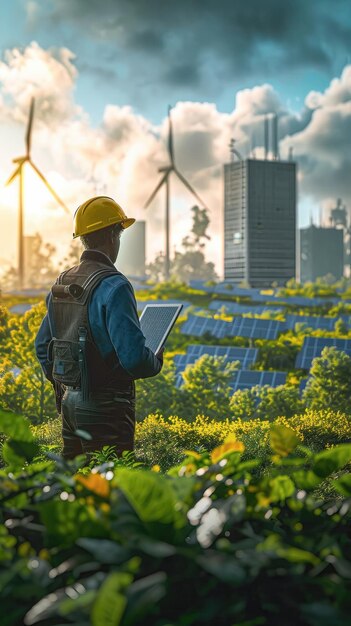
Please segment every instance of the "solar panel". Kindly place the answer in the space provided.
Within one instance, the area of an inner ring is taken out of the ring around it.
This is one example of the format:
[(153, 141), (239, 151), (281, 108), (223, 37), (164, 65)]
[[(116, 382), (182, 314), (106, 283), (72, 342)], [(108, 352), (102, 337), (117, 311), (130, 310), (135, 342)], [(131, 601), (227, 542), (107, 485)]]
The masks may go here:
[(206, 332), (210, 333), (213, 337), (220, 338), (237, 336), (238, 337), (269, 339), (276, 339), (279, 333), (285, 331), (285, 323), (274, 320), (251, 318), (236, 318), (231, 322), (209, 318), (193, 315), (189, 315), (187, 320), (180, 329), (182, 334), (197, 336), (203, 336)]
[(199, 358), (205, 354), (216, 357), (224, 357), (228, 363), (229, 362), (239, 361), (240, 367), (246, 369), (256, 361), (258, 353), (258, 349), (252, 348), (220, 346), (197, 345), (196, 344), (188, 346), (187, 354), (175, 355), (174, 360), (177, 375), (186, 368), (187, 365), (195, 363)]
[(228, 314), (257, 314), (259, 315), (268, 311), (269, 310), (282, 311), (282, 308), (274, 305), (270, 306), (250, 305), (243, 305), (236, 302), (219, 300), (214, 300), (209, 304), (209, 309), (215, 311), (219, 311), (223, 306)]
[(310, 316), (303, 316), (288, 314), (286, 317), (286, 325), (289, 330), (294, 330), (296, 324), (305, 324), (309, 327), (315, 329), (324, 329), (330, 331), (334, 330), (335, 323), (340, 318), (336, 317)]
[(300, 369), (310, 369), (313, 359), (320, 356), (324, 347), (334, 347), (341, 351), (342, 351), (351, 356), (351, 340), (334, 338), (314, 337), (305, 337), (301, 351), (298, 353), (295, 366)]
[(231, 323), (222, 320), (199, 316), (191, 314), (181, 328), (181, 333), (183, 334), (202, 337), (206, 333), (208, 333), (214, 337), (219, 338), (223, 338), (230, 335)]
[(259, 385), (259, 386), (268, 385), (271, 387), (276, 387), (286, 383), (287, 372), (264, 371), (242, 370), (238, 370), (235, 374), (233, 381), (230, 385), (234, 392), (240, 389), (248, 389), (254, 386)]
[(258, 338), (270, 340), (276, 339), (279, 333), (283, 332), (285, 329), (285, 323), (274, 320), (247, 318), (235, 318), (232, 323), (231, 336), (237, 336), (249, 338)]
[(280, 304), (298, 306), (302, 307), (307, 306), (309, 307), (322, 306), (327, 304), (332, 305), (337, 304), (341, 300), (337, 298), (310, 298), (302, 296), (272, 296), (264, 294), (259, 293), (253, 297), (253, 300), (260, 302), (271, 302), (274, 304)]

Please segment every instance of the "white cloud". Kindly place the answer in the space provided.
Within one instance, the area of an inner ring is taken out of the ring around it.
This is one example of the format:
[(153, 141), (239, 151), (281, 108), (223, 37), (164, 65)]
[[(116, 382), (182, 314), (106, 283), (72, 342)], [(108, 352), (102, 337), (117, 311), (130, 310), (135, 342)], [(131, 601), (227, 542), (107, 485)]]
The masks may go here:
[(37, 43), (33, 42), (22, 51), (18, 48), (6, 51), (4, 61), (0, 61), (0, 82), (4, 104), (2, 108), (2, 116), (16, 121), (23, 122), (27, 121), (30, 101), (33, 96), (36, 100), (36, 114), (38, 119), (53, 127), (64, 120), (69, 119), (76, 115), (82, 115), (82, 109), (75, 104), (73, 98), (73, 91), (77, 75), (77, 71), (73, 62), (76, 55), (66, 48), (55, 50), (44, 50)]
[[(21, 154), (30, 98), (35, 96), (37, 104), (33, 130), (33, 157), (35, 161), (73, 212), (78, 204), (97, 192), (113, 196), (123, 204), (127, 213), (148, 221), (148, 250), (150, 259), (164, 246), (164, 189), (146, 212), (142, 207), (162, 176), (157, 169), (170, 163), (167, 148), (168, 126), (167, 115), (157, 127), (127, 106), (119, 107), (112, 103), (106, 105), (101, 123), (98, 127), (92, 126), (88, 114), (74, 102), (74, 89), (78, 76), (74, 63), (74, 54), (68, 49), (48, 51), (33, 43), (22, 51), (15, 49), (8, 52), (4, 61), (0, 62), (0, 123), (6, 121), (7, 153), (0, 155), (1, 177), (5, 178), (11, 172), (10, 159)], [(317, 202), (340, 195), (350, 204), (349, 172), (350, 162), (348, 139), (351, 129), (351, 68), (347, 67), (339, 79), (334, 79), (324, 93), (309, 93), (300, 114), (287, 110), (271, 85), (266, 84), (238, 92), (234, 109), (229, 113), (221, 113), (212, 102), (178, 102), (172, 110), (175, 159), (177, 167), (203, 199), (210, 210), (212, 239), (208, 246), (209, 257), (216, 262), (218, 271), (222, 269), (223, 164), (229, 160), (229, 140), (235, 136), (237, 149), (246, 157), (252, 144), (256, 145), (256, 156), (263, 156), (263, 128), (265, 115), (276, 111), (279, 117), (280, 153), (286, 159), (290, 145), (299, 161), (300, 190)], [(71, 229), (70, 217), (63, 214), (50, 197), (37, 190), (35, 197), (26, 195), (27, 229), (41, 228), (43, 235), (59, 245), (69, 240)], [(172, 173), (171, 182), (172, 247), (179, 244), (191, 225), (190, 208), (196, 201)], [(0, 191), (0, 203), (5, 210), (15, 212), (17, 205), (15, 190), (9, 196)], [(0, 228), (6, 223), (0, 214)]]

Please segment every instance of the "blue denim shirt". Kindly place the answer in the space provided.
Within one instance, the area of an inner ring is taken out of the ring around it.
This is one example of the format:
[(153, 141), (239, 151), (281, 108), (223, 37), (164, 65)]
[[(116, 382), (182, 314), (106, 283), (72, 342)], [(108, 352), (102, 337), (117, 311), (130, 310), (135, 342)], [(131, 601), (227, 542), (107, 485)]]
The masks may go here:
[[(94, 291), (91, 297), (88, 309), (89, 324), (94, 342), (103, 358), (107, 358), (114, 352), (116, 353), (119, 363), (126, 372), (135, 379), (151, 377), (160, 372), (162, 366), (161, 362), (149, 348), (145, 347), (145, 338), (141, 330), (133, 288), (127, 278), (121, 274), (104, 278)], [(52, 309), (52, 297), (50, 292), (46, 298), (48, 312), (43, 319), (35, 341), (36, 354), (46, 376), (50, 378), (50, 364), (47, 357), (48, 346), (55, 332)], [(89, 250), (82, 253), (81, 261), (86, 253), (97, 255), (98, 260), (105, 262), (107, 266), (114, 267), (108, 256), (97, 250)]]

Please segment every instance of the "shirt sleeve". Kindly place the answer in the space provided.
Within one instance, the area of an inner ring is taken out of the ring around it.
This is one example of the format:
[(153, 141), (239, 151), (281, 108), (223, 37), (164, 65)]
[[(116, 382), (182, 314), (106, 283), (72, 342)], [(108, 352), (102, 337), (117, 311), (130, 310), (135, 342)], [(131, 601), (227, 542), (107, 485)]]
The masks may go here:
[(145, 346), (145, 337), (142, 332), (138, 316), (136, 302), (133, 290), (130, 284), (127, 282), (113, 290), (106, 304), (106, 325), (109, 336), (121, 365), (133, 378), (145, 378), (154, 376), (159, 373), (162, 367), (162, 363), (154, 354), (150, 349)]
[[(52, 338), (52, 331), (51, 327), (48, 313), (47, 312), (42, 321), (35, 340), (35, 348), (36, 354), (45, 375), (48, 380), (53, 381), (52, 374), (52, 363), (48, 359), (48, 347), (50, 342)], [(50, 293), (46, 299), (47, 307), (49, 307)]]

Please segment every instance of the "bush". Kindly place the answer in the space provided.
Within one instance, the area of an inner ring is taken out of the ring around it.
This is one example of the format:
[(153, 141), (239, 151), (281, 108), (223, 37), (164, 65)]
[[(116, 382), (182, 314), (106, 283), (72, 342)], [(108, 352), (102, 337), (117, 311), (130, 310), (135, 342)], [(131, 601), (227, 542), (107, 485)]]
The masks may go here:
[(273, 388), (266, 385), (264, 386), (255, 386), (249, 389), (239, 390), (234, 393), (230, 401), (230, 412), (232, 419), (240, 419), (245, 420), (260, 419), (272, 421), (280, 416), (290, 417), (295, 414), (303, 411), (304, 405), (300, 398), (298, 388), (292, 386), (284, 385)]
[(8, 327), (6, 333), (0, 326), (0, 338), (3, 342), (0, 352), (0, 408), (7, 409), (23, 414), (29, 417), (33, 423), (39, 423), (57, 414), (54, 395), (51, 384), (46, 380), (36, 356), (34, 344), (34, 340), (40, 325), (42, 318), (46, 311), (45, 305), (41, 303), (33, 307), (22, 316), (15, 316), (7, 318)]
[[(19, 421), (15, 430), (12, 422), (2, 415), (2, 426), (10, 429), (12, 456), (10, 469), (0, 473), (2, 494), (1, 509), (4, 524), (0, 536), (0, 562), (2, 626), (50, 626), (54, 624), (136, 626), (199, 626), (258, 625), (281, 626), (283, 615), (284, 626), (348, 626), (351, 607), (350, 475), (344, 471), (351, 458), (351, 445), (339, 446), (315, 455), (298, 448), (299, 439), (291, 428), (284, 425), (269, 426), (269, 442), (274, 455), (269, 474), (260, 472), (261, 460), (244, 461), (244, 444), (231, 436), (209, 453), (190, 452), (184, 462), (165, 476), (155, 471), (106, 465), (84, 474), (80, 470), (81, 461), (33, 464), (23, 471), (23, 462), (31, 456), (16, 437), (25, 435), (25, 422)], [(317, 487), (342, 471), (342, 476), (333, 481), (340, 498), (327, 502), (315, 501), (312, 494)], [(301, 470), (302, 461), (307, 471)]]
[(346, 354), (333, 347), (323, 349), (321, 356), (314, 359), (310, 371), (310, 377), (303, 393), (303, 399), (308, 407), (315, 410), (328, 409), (347, 413), (351, 413), (351, 358)]

